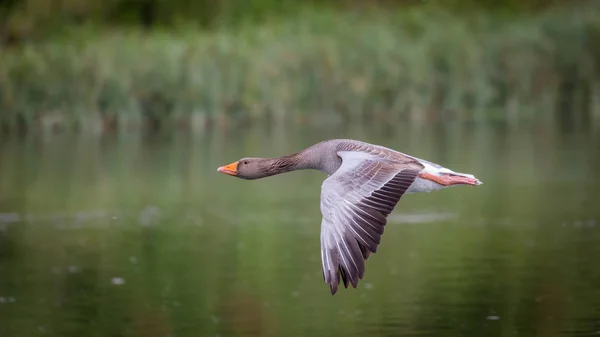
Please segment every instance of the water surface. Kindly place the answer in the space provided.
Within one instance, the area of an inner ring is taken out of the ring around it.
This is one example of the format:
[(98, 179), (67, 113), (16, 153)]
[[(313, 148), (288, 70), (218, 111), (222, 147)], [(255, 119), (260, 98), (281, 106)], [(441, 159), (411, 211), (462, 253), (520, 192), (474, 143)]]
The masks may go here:
[[(527, 126), (453, 124), (428, 128), (412, 127), (291, 130), (252, 129), (202, 135), (113, 135), (102, 138), (59, 136), (2, 139), (0, 149), (0, 336), (477, 336), (579, 336), (600, 334), (600, 174), (599, 133), (588, 130), (575, 132), (542, 124)], [(357, 289), (342, 289), (333, 297), (322, 279), (319, 244), (320, 219), (319, 202), (320, 185), (325, 176), (319, 172), (295, 172), (258, 181), (245, 181), (218, 174), (215, 168), (244, 156), (278, 156), (296, 151), (321, 140), (335, 137), (354, 138), (385, 145), (460, 171), (473, 173), (485, 183), (477, 188), (457, 187), (427, 194), (405, 196), (392, 214), (378, 253), (369, 258), (366, 274)]]

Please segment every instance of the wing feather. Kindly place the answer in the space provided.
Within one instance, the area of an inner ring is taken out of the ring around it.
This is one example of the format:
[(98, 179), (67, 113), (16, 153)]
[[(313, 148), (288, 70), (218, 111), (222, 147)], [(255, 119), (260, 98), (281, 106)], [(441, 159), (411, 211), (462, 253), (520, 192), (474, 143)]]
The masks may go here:
[(355, 289), (365, 273), (365, 261), (371, 253), (375, 253), (381, 240), (387, 220), (387, 216), (391, 213), (402, 196), (414, 181), (421, 167), (412, 163), (399, 163), (380, 156), (354, 151), (341, 151), (337, 153), (343, 159), (341, 167), (323, 183), (321, 195), (321, 209), (323, 217), (321, 227), (321, 255), (324, 280), (330, 287), (332, 294), (336, 293), (341, 280), (346, 289), (350, 283)]

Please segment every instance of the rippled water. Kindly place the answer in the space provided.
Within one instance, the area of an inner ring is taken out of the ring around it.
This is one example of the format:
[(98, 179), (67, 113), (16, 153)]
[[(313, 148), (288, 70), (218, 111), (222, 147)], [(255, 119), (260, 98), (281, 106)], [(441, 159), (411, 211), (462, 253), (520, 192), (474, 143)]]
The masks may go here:
[[(588, 129), (576, 132), (539, 124), (533, 126), (467, 125), (421, 128), (326, 130), (276, 130), (254, 129), (197, 136), (182, 135), (162, 136), (113, 135), (102, 139), (67, 136), (2, 140), (0, 151), (0, 336), (451, 336), (578, 336), (600, 334), (600, 218), (599, 133)], [(365, 276), (357, 289), (342, 289), (333, 297), (322, 280), (319, 245), (320, 218), (319, 196), (323, 173), (303, 171), (255, 181), (245, 181), (218, 174), (215, 168), (244, 156), (276, 156), (291, 153), (325, 138), (354, 138), (385, 145), (460, 171), (473, 173), (485, 183), (477, 188), (457, 187), (432, 193), (405, 196), (392, 215), (378, 252), (369, 259)]]

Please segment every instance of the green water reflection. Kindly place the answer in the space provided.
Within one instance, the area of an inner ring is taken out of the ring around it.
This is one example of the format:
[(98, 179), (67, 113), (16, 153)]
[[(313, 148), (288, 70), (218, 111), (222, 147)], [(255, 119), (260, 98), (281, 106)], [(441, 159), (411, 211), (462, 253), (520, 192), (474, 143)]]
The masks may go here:
[[(103, 138), (61, 136), (1, 140), (0, 152), (0, 336), (484, 336), (526, 336), (591, 335), (600, 333), (600, 222), (599, 133), (588, 130), (575, 132), (538, 124), (534, 126), (478, 125), (453, 125), (428, 128), (288, 130), (243, 130), (199, 136), (183, 135), (159, 136), (119, 135)], [(218, 174), (215, 168), (243, 156), (274, 156), (288, 154), (325, 138), (355, 138), (384, 145), (478, 176), (485, 183), (477, 188), (460, 187), (404, 198), (392, 216), (378, 253), (368, 260), (366, 276), (357, 289), (342, 289), (333, 298), (322, 280), (319, 245), (320, 218), (319, 196), (323, 173), (301, 171), (257, 181), (244, 181)]]

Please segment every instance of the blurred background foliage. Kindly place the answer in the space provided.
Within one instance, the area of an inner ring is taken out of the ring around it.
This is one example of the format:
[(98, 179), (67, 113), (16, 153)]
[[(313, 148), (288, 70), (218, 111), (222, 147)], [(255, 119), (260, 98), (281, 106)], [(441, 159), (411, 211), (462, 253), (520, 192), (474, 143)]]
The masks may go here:
[(457, 0), (432, 1), (414, 0), (258, 0), (251, 1), (241, 0), (221, 0), (217, 1), (203, 0), (194, 1), (186, 0), (117, 0), (97, 1), (59, 0), (3, 0), (0, 4), (0, 35), (4, 44), (17, 43), (54, 33), (70, 25), (75, 26), (85, 24), (134, 26), (149, 27), (173, 27), (183, 23), (191, 23), (206, 28), (212, 28), (224, 25), (235, 25), (240, 22), (260, 21), (270, 16), (291, 14), (301, 8), (331, 8), (339, 10), (362, 10), (366, 7), (396, 10), (403, 10), (414, 5), (423, 6), (433, 6), (459, 13), (465, 13), (482, 10), (511, 13), (526, 11), (540, 11), (559, 4), (573, 5), (584, 1), (578, 0), (501, 0), (497, 1)]
[(0, 109), (0, 124), (4, 130), (52, 129), (82, 129), (100, 132), (109, 129), (173, 127), (203, 130), (214, 125), (244, 124), (258, 120), (301, 123), (394, 122), (401, 120), (415, 121), (543, 118), (548, 119), (572, 119), (584, 124), (600, 114), (600, 19), (598, 1), (518, 0), (488, 1), (462, 0), (428, 1), (400, 0), (361, 1), (355, 0), (321, 1), (264, 0), (260, 1), (230, 0), (214, 1), (118, 0), (85, 2), (72, 0), (8, 0), (0, 3)]

